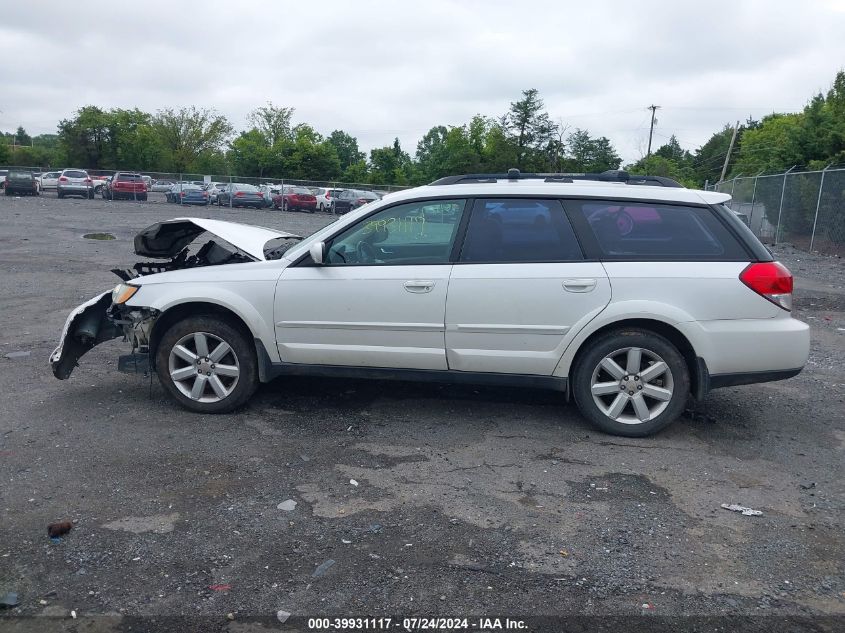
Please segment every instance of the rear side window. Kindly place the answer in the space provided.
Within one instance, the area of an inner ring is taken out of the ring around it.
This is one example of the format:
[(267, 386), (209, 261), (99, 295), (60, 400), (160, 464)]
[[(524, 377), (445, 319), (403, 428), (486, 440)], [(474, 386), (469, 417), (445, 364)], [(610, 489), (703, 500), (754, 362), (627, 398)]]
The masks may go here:
[(731, 261), (748, 259), (748, 254), (726, 227), (715, 217), (709, 208), (689, 207), (681, 205), (593, 200), (565, 201), (567, 206), (574, 215), (573, 221), (582, 228), (588, 241), (594, 241), (598, 257), (608, 260), (724, 260)]
[(578, 261), (583, 259), (583, 255), (571, 226), (559, 201), (543, 199), (483, 199), (475, 201), (459, 261), (492, 263), (501, 262), (549, 262)]

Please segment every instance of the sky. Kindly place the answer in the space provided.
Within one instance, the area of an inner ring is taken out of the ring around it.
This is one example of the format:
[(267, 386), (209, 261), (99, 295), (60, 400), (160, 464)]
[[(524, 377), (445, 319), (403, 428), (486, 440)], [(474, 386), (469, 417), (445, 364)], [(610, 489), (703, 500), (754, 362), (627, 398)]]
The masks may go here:
[(801, 109), (813, 94), (828, 89), (837, 71), (845, 68), (845, 0), (685, 2), (673, 1), (531, 2), (463, 0), (369, 1), (148, 0), (133, 4), (78, 0), (72, 3), (16, 2), (4, 7), (0, 19), (0, 130), (11, 131), (22, 125), (31, 135), (56, 132), (56, 123), (85, 105), (155, 110), (191, 106), (214, 109), (228, 117), (237, 130), (245, 128), (248, 111), (267, 102), (295, 108), (294, 123), (306, 122), (325, 135), (338, 128), (355, 136), (364, 150), (391, 144), (395, 136), (412, 155), (420, 138), (434, 125), (463, 125), (475, 114), (501, 116), (525, 89), (537, 88), (553, 121), (609, 138), (627, 163), (646, 152), (651, 104), (659, 105), (654, 133), (655, 148), (674, 133), (684, 148), (693, 151), (727, 123)]

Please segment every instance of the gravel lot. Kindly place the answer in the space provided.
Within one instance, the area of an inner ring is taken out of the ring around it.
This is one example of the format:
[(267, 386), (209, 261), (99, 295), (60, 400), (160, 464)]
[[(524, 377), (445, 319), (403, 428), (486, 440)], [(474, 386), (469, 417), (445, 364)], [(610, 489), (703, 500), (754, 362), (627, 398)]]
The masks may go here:
[[(247, 408), (233, 415), (199, 416), (174, 407), (156, 381), (117, 373), (118, 340), (89, 352), (68, 382), (54, 379), (46, 362), (69, 310), (118, 281), (108, 269), (133, 264), (132, 239), (138, 229), (170, 216), (199, 215), (252, 223), (308, 234), (331, 220), (329, 216), (195, 207), (184, 212), (154, 194), (149, 203), (66, 200), (47, 194), (39, 198), (0, 198), (0, 509), (0, 599), (8, 591), (19, 593), (19, 607), (0, 611), (2, 630), (146, 630), (263, 631), (279, 628), (278, 609), (300, 616), (425, 615), (614, 615), (626, 617), (626, 630), (656, 624), (661, 616), (730, 616), (720, 624), (765, 622), (759, 630), (781, 630), (777, 616), (797, 617), (801, 627), (832, 631), (845, 624), (845, 488), (842, 483), (845, 442), (845, 267), (840, 259), (810, 256), (784, 246), (777, 253), (797, 276), (797, 316), (813, 325), (812, 354), (805, 372), (786, 382), (720, 390), (659, 436), (642, 440), (608, 437), (591, 429), (555, 392), (286, 377), (262, 387)], [(46, 536), (49, 522), (74, 521), (73, 531), (56, 543)], [(745, 516), (719, 508), (721, 503), (738, 503), (763, 511), (763, 516)], [(111, 232), (113, 242), (82, 239), (92, 232)], [(320, 576), (314, 570), (329, 559), (335, 562)], [(297, 502), (293, 511), (276, 507), (287, 499)]]

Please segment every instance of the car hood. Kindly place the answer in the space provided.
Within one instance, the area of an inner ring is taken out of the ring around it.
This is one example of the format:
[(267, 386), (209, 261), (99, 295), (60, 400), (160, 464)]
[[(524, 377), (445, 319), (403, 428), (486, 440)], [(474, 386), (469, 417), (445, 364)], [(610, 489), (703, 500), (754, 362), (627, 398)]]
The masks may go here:
[(242, 251), (257, 261), (265, 260), (264, 247), (269, 241), (278, 238), (297, 238), (301, 236), (278, 230), (225, 221), (200, 218), (176, 218), (151, 225), (137, 234), (134, 241), (136, 255), (153, 258), (171, 258), (175, 256), (202, 233), (208, 232), (224, 240)]

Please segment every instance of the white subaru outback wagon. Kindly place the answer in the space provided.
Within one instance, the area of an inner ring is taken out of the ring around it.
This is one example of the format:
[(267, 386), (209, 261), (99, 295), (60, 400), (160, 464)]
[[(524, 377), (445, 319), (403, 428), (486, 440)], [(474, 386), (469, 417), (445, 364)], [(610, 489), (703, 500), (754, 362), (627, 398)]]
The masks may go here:
[(596, 174), (522, 174), (515, 169), (507, 173), (453, 176), (367, 204), (305, 239), (280, 231), (209, 219), (179, 218), (151, 225), (135, 237), (135, 252), (148, 259), (117, 273), (124, 282), (72, 311), (50, 360), (56, 377), (67, 379), (81, 356), (98, 343), (124, 335), (133, 351), (118, 360), (123, 372), (155, 371), (165, 389), (181, 405), (198, 413), (226, 413), (248, 401), (259, 383), (287, 374), (449, 381), (550, 388), (572, 397), (587, 420), (606, 432), (628, 436), (648, 436), (680, 417), (690, 396), (699, 399), (713, 388), (790, 378), (801, 371), (809, 352), (809, 326), (791, 317), (793, 278), (726, 205), (729, 195), (687, 189), (666, 178), (634, 176), (619, 171)]

